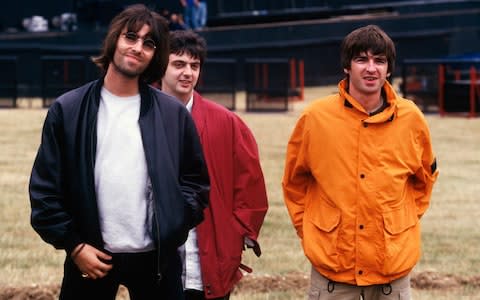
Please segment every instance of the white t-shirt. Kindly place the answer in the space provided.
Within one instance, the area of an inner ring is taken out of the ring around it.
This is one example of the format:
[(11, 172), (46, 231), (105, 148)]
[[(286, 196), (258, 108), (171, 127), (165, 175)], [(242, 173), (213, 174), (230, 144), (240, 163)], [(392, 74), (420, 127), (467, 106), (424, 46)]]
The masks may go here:
[(95, 178), (95, 184), (102, 235), (105, 243), (105, 248), (113, 253), (138, 252), (154, 250), (154, 244), (152, 239), (151, 230), (152, 202), (147, 195), (148, 191), (147, 181), (149, 181), (145, 156), (138, 120), (140, 111), (140, 95), (128, 97), (119, 97), (112, 94), (106, 89), (102, 88), (97, 121), (97, 138), (96, 159), (94, 172)]

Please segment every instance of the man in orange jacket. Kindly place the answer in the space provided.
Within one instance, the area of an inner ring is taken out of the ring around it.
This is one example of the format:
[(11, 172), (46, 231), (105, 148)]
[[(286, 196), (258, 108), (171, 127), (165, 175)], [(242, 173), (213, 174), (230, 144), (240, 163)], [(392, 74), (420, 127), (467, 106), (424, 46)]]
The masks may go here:
[(339, 93), (316, 101), (307, 107), (299, 119), (288, 143), (284, 176), (282, 183), (286, 205), (307, 257), (312, 265), (309, 299), (327, 300), (331, 299), (356, 300), (361, 296), (365, 299), (410, 299), (410, 273), (420, 257), (420, 219), (428, 207), (433, 186), (438, 175), (428, 127), (423, 115), (413, 102), (399, 97), (387, 80), (393, 71), (396, 54), (394, 44), (385, 32), (377, 26), (369, 25), (353, 31), (343, 39), (341, 50), (341, 63), (346, 76), (339, 84)]

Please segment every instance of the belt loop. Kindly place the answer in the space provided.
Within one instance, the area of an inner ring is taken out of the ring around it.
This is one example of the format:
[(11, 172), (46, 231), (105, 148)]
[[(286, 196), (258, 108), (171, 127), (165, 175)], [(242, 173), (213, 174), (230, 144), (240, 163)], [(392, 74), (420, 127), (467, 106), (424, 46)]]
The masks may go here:
[(390, 283), (386, 284), (383, 284), (381, 290), (382, 288), (382, 293), (385, 295), (390, 295), (392, 292), (392, 287)]
[(330, 280), (329, 279), (327, 286), (327, 290), (330, 294), (331, 293), (334, 291), (335, 287), (335, 282)]

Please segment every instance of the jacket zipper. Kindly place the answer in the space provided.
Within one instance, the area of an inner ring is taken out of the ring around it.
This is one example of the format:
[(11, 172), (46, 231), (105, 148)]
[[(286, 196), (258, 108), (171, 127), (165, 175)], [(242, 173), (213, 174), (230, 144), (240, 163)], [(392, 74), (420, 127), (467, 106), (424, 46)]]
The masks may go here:
[[(95, 160), (94, 156), (96, 155), (96, 149), (94, 149), (94, 145), (96, 144), (94, 140), (96, 134), (94, 135), (95, 131), (96, 133), (96, 128), (97, 120), (95, 117), (92, 122), (93, 123), (90, 130), (90, 145), (91, 149), (90, 150), (90, 158), (91, 168), (93, 175), (92, 179), (94, 180)], [(95, 181), (94, 183), (93, 181), (93, 186), (95, 186)]]
[[(148, 149), (145, 144), (145, 143), (142, 137), (142, 141), (146, 159), (147, 164), (148, 174), (152, 188), (152, 196), (153, 216), (154, 220), (157, 239), (157, 280), (159, 284), (162, 279), (162, 275), (160, 269), (161, 269), (160, 240), (160, 230), (159, 226), (160, 226), (157, 213), (156, 214), (157, 208), (157, 204), (155, 200), (156, 199), (155, 194), (155, 181), (152, 176), (153, 172), (152, 169), (152, 165)], [(142, 123), (139, 119), (139, 124), (141, 132), (144, 132), (142, 128)], [(143, 133), (142, 136), (143, 138)]]

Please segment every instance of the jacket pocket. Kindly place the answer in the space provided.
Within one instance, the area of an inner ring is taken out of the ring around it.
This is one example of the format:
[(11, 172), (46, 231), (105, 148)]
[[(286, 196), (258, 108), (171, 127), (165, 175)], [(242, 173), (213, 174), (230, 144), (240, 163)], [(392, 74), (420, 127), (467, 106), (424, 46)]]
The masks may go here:
[(305, 253), (315, 266), (320, 266), (320, 267), (336, 271), (338, 268), (338, 254), (337, 247), (339, 231), (339, 225), (341, 221), (341, 211), (336, 207), (330, 205), (321, 199), (310, 204), (306, 209), (304, 217), (305, 218), (303, 228), (304, 235), (303, 244)]
[(312, 204), (310, 208), (308, 213), (310, 221), (319, 229), (327, 233), (331, 232), (339, 225), (341, 217), (341, 213), (339, 209), (335, 207), (328, 205), (325, 201), (321, 200), (317, 204)]
[(384, 275), (390, 275), (402, 273), (414, 267), (418, 260), (420, 255), (420, 231), (419, 220), (413, 208), (406, 205), (405, 207), (383, 213), (384, 229), (384, 255), (383, 271)]
[(396, 235), (401, 233), (416, 225), (418, 221), (418, 218), (414, 210), (407, 206), (403, 208), (394, 210), (383, 213), (384, 224), (386, 232), (392, 235)]

